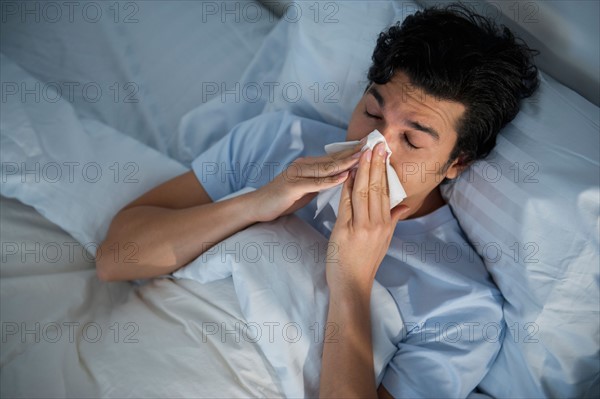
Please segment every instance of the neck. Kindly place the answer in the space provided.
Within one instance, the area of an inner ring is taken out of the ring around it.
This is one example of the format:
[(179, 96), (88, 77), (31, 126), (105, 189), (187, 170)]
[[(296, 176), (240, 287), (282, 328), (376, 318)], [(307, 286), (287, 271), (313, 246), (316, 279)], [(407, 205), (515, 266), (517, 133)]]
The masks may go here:
[(421, 205), (416, 211), (405, 219), (411, 219), (420, 217), (431, 213), (440, 208), (446, 204), (441, 194), (439, 187), (437, 187), (426, 196)]

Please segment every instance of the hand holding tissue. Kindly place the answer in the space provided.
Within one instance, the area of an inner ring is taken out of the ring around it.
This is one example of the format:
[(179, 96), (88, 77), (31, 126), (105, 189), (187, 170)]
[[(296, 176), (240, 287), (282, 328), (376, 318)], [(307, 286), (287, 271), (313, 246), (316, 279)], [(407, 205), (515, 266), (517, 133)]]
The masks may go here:
[[(386, 151), (388, 155), (386, 159), (386, 168), (390, 199), (390, 209), (399, 204), (406, 196), (405, 191), (394, 169), (390, 164), (390, 157), (392, 153), (383, 135), (377, 130), (375, 130), (367, 136), (367, 141), (361, 150), (373, 149), (376, 144), (384, 142)], [(317, 197), (317, 208), (314, 218), (329, 204), (333, 209), (337, 217), (342, 188), (341, 183), (340, 185), (330, 188), (319, 193)], [(338, 142), (325, 145), (324, 150), (329, 154), (345, 150), (353, 147), (360, 143), (357, 141), (346, 141), (344, 142)]]

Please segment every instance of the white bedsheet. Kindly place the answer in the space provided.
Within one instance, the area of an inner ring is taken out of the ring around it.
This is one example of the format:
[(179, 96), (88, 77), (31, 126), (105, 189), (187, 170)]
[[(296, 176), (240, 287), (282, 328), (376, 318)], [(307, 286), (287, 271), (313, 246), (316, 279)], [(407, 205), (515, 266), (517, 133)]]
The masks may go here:
[[(298, 218), (287, 218), (277, 223), (255, 226), (230, 238), (225, 245), (269, 240), (292, 244), (291, 251), (276, 251), (279, 257), (258, 262), (234, 256), (234, 262), (222, 263), (218, 254), (209, 259), (198, 258), (198, 264), (217, 276), (205, 284), (184, 280), (156, 279), (135, 288), (126, 283), (102, 283), (97, 280), (92, 255), (105, 233), (111, 219), (119, 208), (150, 188), (185, 170), (177, 162), (97, 121), (79, 118), (68, 101), (62, 100), (53, 103), (21, 101), (12, 97), (5, 103), (1, 121), (2, 193), (36, 208), (40, 215), (14, 201), (3, 199), (9, 206), (3, 222), (1, 283), (2, 314), (1, 395), (26, 397), (147, 396), (227, 397), (272, 396), (304, 397), (317, 395), (328, 296), (324, 271), (324, 255), (309, 247), (325, 251), (327, 240)], [(373, 305), (376, 380), (381, 380), (385, 366), (394, 353), (404, 329), (395, 302), (384, 288), (375, 286)], [(57, 170), (74, 161), (99, 165), (100, 178), (71, 178), (66, 168), (58, 178), (49, 172), (48, 165), (60, 165)], [(0, 53), (4, 79), (35, 85), (36, 80)], [(127, 161), (138, 166), (133, 179), (114, 179), (114, 162), (122, 165)], [(301, 247), (304, 259), (290, 263), (286, 256)], [(135, 256), (127, 246), (120, 246), (118, 256)], [(33, 227), (19, 213), (38, 215)], [(50, 220), (65, 230), (57, 233)], [(256, 327), (261, 328), (261, 339), (256, 340)], [(271, 330), (279, 339), (269, 340)], [(45, 173), (27, 173), (37, 168)], [(50, 234), (36, 235), (45, 229)]]
[[(241, 332), (245, 323), (236, 297), (231, 278), (203, 284), (188, 280), (157, 279), (136, 288), (128, 283), (102, 283), (96, 278), (95, 267), (87, 252), (70, 236), (29, 207), (16, 200), (0, 197), (1, 218), (0, 223), (3, 251), (0, 272), (0, 312), (2, 329), (0, 359), (0, 397), (40, 397), (277, 397), (282, 395), (276, 376), (257, 344), (245, 339)], [(37, 245), (44, 250), (32, 251), (22, 259), (22, 252), (11, 254), (11, 244), (32, 250)], [(220, 327), (216, 333), (207, 329), (215, 324)]]
[[(54, 97), (46, 93), (49, 89), (59, 88), (62, 98), (71, 102), (79, 116), (96, 119), (161, 151), (165, 150), (169, 139), (175, 132), (182, 115), (199, 105), (218, 97), (223, 90), (236, 91), (235, 85), (261, 45), (264, 38), (277, 22), (269, 10), (258, 1), (244, 0), (234, 2), (200, 1), (144, 1), (102, 2), (85, 0), (76, 2), (3, 2), (0, 29), (0, 47), (4, 53), (42, 82), (38, 89), (28, 86), (43, 102)], [(237, 89), (239, 96), (242, 88)]]
[[(219, 325), (220, 331), (241, 331), (244, 322), (230, 278), (203, 286), (191, 281), (154, 280), (137, 288), (127, 283), (102, 283), (97, 279), (90, 244), (102, 240), (109, 221), (119, 208), (159, 182), (186, 169), (167, 157), (99, 122), (79, 118), (68, 101), (45, 102), (25, 101), (12, 97), (4, 103), (0, 120), (2, 173), (2, 194), (13, 196), (37, 209), (39, 213), (15, 200), (2, 198), (0, 292), (1, 352), (0, 397), (224, 397), (279, 396), (279, 385), (275, 374), (257, 344), (231, 335), (205, 334), (205, 326)], [(36, 81), (0, 53), (4, 81), (35, 85)], [(132, 179), (113, 179), (112, 161), (131, 162), (138, 167)], [(72, 180), (67, 173), (48, 175), (48, 165), (64, 166), (65, 162), (79, 162), (80, 167)], [(85, 182), (80, 178), (81, 165), (93, 163), (100, 165), (100, 178)], [(37, 166), (39, 172), (29, 173), (24, 180), (8, 171), (13, 166), (35, 171)]]
[[(328, 240), (306, 222), (293, 214), (268, 223), (255, 224), (229, 237), (208, 250), (188, 265), (173, 273), (174, 277), (208, 283), (231, 277), (244, 317), (250, 327), (245, 332), (246, 338), (255, 341), (276, 373), (285, 397), (318, 397), (323, 344), (326, 340), (335, 346), (339, 330), (334, 325), (325, 333), (329, 295), (325, 274)], [(397, 345), (405, 334), (404, 326), (397, 305), (391, 294), (375, 280), (371, 297), (371, 319), (375, 378), (377, 385), (381, 383), (387, 364), (397, 351)], [(244, 189), (227, 197), (232, 197), (248, 190)]]

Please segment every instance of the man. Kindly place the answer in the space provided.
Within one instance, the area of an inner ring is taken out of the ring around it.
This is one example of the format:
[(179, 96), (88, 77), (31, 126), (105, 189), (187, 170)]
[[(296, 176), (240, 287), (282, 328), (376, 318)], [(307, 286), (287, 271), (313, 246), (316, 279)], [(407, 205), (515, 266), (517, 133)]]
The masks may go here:
[[(429, 9), (419, 12), (379, 36), (368, 77), (370, 82), (349, 123), (346, 140), (358, 140), (377, 128), (382, 133), (393, 152), (390, 160), (407, 192), (407, 199), (390, 211), (383, 146), (379, 144), (370, 151), (360, 152), (361, 146), (332, 155), (321, 155), (323, 145), (338, 140), (342, 130), (285, 113), (265, 114), (241, 124), (192, 163), (192, 170), (161, 185), (126, 206), (114, 218), (102, 248), (134, 240), (139, 248), (137, 264), (126, 264), (107, 256), (97, 258), (98, 276), (104, 280), (125, 280), (147, 278), (172, 272), (199, 256), (208, 242), (218, 242), (253, 223), (268, 221), (295, 212), (329, 238), (337, 252), (327, 263), (326, 275), (330, 293), (328, 325), (335, 326), (336, 340), (324, 344), (320, 395), (340, 397), (466, 396), (484, 376), (498, 351), (502, 324), (502, 298), (490, 280), (481, 260), (466, 250), (470, 248), (439, 191), (441, 181), (455, 178), (472, 162), (487, 155), (494, 145), (497, 133), (518, 113), (520, 99), (530, 96), (538, 86), (537, 70), (531, 61), (531, 50), (517, 41), (507, 29), (499, 31), (492, 23), (462, 7), (451, 6), (445, 9)], [(374, 278), (386, 286), (395, 299), (408, 331), (386, 371), (382, 384), (377, 388), (374, 378), (369, 305)], [(337, 219), (325, 211), (313, 220), (316, 193), (339, 184), (344, 184)], [(206, 173), (206, 163), (227, 171), (237, 165), (254, 165), (259, 174)], [(248, 186), (257, 190), (224, 201), (211, 202)], [(455, 256), (448, 256), (447, 249), (464, 249)], [(490, 324), (498, 328), (496, 336), (490, 338)]]

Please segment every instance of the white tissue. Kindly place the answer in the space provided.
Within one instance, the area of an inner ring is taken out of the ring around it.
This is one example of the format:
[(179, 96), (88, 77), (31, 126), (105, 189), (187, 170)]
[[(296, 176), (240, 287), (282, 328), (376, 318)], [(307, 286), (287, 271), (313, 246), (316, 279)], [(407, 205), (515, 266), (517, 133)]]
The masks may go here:
[[(386, 165), (390, 198), (390, 210), (406, 198), (406, 193), (393, 167), (390, 166), (389, 155), (386, 159)], [(331, 205), (336, 216), (338, 213), (338, 208), (341, 196), (342, 188), (342, 183), (332, 188), (320, 192), (317, 197), (317, 209), (314, 218), (324, 209), (327, 204)], [(373, 149), (375, 145), (381, 142), (385, 144), (386, 151), (390, 156), (392, 153), (383, 135), (377, 130), (375, 130), (367, 136), (367, 141), (361, 150)], [(338, 142), (325, 145), (324, 149), (328, 154), (341, 151), (356, 146), (360, 141), (347, 141), (343, 142)]]

